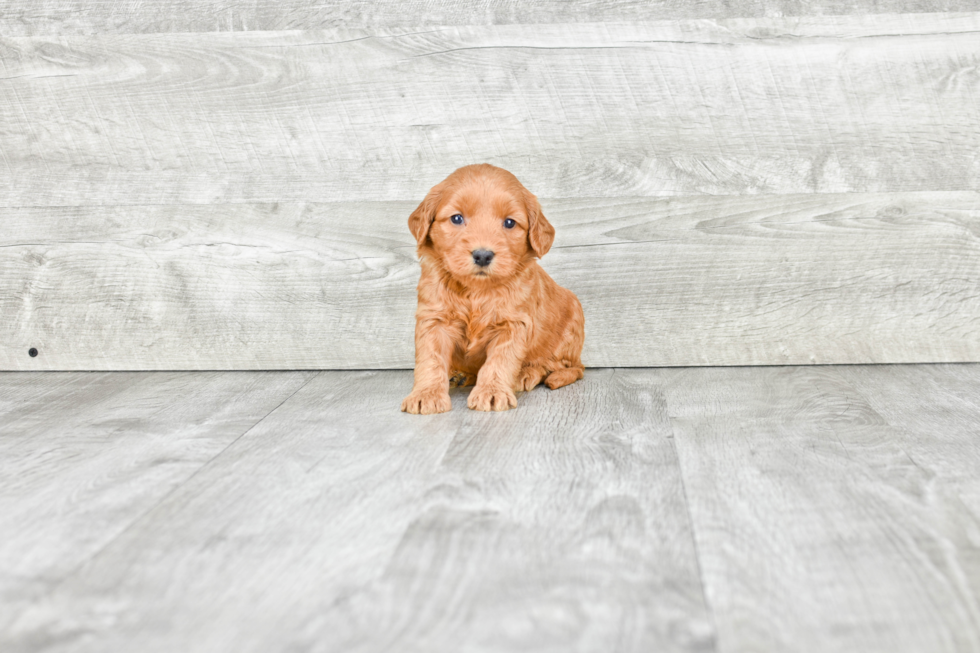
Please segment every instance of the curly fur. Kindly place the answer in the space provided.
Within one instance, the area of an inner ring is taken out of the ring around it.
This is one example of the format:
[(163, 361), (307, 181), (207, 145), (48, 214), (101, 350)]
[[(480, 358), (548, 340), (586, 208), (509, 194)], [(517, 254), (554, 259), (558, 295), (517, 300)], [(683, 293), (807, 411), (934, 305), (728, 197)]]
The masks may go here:
[[(555, 230), (542, 213), (538, 200), (509, 171), (486, 164), (461, 167), (432, 189), (409, 218), (408, 225), (417, 241), (422, 270), (418, 288), (418, 308), (416, 314), (416, 364), (413, 390), (403, 402), (401, 410), (419, 415), (450, 411), (449, 385), (474, 385), (467, 402), (471, 409), (499, 411), (517, 407), (516, 392), (530, 390), (542, 382), (554, 390), (584, 377), (581, 354), (584, 338), (584, 317), (580, 302), (572, 292), (557, 285), (537, 262), (553, 244)], [(483, 268), (474, 262), (473, 251), (483, 249), (494, 252), (491, 263)], [(460, 226), (450, 220), (455, 213), (464, 216)], [(509, 217), (517, 224), (508, 230), (503, 224)]]

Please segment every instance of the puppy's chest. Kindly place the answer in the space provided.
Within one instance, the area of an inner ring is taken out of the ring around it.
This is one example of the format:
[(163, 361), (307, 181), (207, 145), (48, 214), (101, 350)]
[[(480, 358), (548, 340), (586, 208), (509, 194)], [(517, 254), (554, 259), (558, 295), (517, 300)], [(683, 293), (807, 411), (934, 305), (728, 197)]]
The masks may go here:
[(467, 341), (471, 347), (483, 342), (490, 336), (497, 322), (493, 313), (488, 313), (477, 307), (462, 314), (461, 318), (464, 325), (464, 334)]
[(464, 328), (464, 336), (467, 342), (467, 349), (471, 351), (482, 347), (493, 334), (497, 330), (503, 326), (503, 322), (499, 308), (494, 301), (468, 301), (460, 302), (457, 306), (457, 315)]

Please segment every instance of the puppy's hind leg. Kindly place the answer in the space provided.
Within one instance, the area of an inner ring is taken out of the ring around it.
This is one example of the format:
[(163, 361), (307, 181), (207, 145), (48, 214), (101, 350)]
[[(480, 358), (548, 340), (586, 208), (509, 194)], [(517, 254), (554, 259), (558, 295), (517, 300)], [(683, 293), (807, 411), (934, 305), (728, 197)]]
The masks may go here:
[(566, 368), (560, 368), (548, 374), (544, 382), (552, 390), (568, 385), (584, 377), (584, 369), (581, 367), (568, 367)]
[(542, 382), (548, 373), (547, 369), (541, 365), (530, 363), (525, 363), (518, 376), (517, 384), (515, 389), (519, 391), (530, 391)]
[(581, 361), (581, 356), (584, 340), (584, 315), (580, 303), (576, 297), (569, 292), (572, 313), (560, 342), (556, 348), (554, 364), (547, 367), (553, 371), (545, 378), (544, 383), (552, 390), (571, 384), (584, 377), (584, 367)]

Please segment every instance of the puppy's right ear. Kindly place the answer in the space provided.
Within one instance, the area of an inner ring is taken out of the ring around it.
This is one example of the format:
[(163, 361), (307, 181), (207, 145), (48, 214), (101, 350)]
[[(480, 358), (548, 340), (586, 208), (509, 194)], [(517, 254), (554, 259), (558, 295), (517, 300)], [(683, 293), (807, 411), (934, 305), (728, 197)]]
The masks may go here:
[(427, 240), (429, 231), (437, 212), (444, 185), (441, 183), (432, 188), (428, 193), (425, 198), (411, 214), (408, 221), (408, 225), (411, 232), (416, 239), (419, 247), (424, 246)]

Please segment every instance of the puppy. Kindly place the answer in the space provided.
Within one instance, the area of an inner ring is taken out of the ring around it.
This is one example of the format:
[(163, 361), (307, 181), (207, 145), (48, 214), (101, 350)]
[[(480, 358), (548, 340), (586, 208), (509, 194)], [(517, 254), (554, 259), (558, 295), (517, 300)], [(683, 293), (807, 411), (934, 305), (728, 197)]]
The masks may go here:
[(572, 292), (557, 285), (535, 260), (549, 251), (556, 231), (542, 213), (538, 200), (508, 171), (486, 164), (462, 167), (432, 189), (408, 219), (409, 229), (417, 241), (422, 270), (418, 288), (415, 341), (416, 357), (413, 388), (400, 409), (413, 414), (441, 413), (452, 409), (448, 392), (451, 374), (458, 385), (475, 385), (467, 401), (471, 410), (501, 411), (517, 407), (515, 392), (530, 390), (543, 381), (552, 390), (583, 378), (581, 354), (584, 338), (584, 316), (580, 302)]

